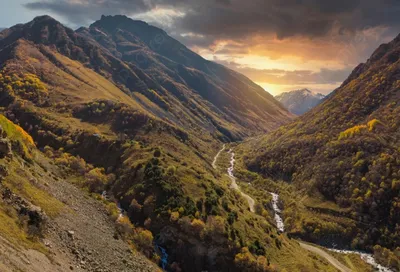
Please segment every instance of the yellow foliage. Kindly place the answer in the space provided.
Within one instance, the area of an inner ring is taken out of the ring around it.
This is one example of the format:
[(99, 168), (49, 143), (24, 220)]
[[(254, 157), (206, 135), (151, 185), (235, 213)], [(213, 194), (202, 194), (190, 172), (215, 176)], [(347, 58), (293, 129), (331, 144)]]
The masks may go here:
[(180, 215), (179, 216), (179, 212), (172, 212), (170, 216), (170, 221), (175, 222), (179, 219)]
[(339, 140), (344, 139), (351, 138), (362, 133), (363, 132), (368, 130), (370, 132), (374, 131), (376, 129), (377, 125), (382, 124), (379, 120), (375, 119), (373, 119), (366, 124), (368, 125), (357, 125), (344, 131), (340, 133)]
[(376, 126), (380, 124), (382, 124), (379, 120), (375, 119), (374, 119), (370, 121), (369, 121), (367, 125), (368, 125), (368, 129), (370, 132), (375, 130)]
[(30, 152), (29, 152), (31, 148), (36, 146), (35, 145), (33, 139), (24, 129), (17, 125), (12, 122), (4, 116), (0, 114), (0, 124), (3, 129), (7, 134), (7, 135), (11, 140), (16, 141), (20, 143), (24, 153), (25, 157), (30, 158), (31, 158)]
[(241, 248), (241, 252), (236, 255), (234, 261), (237, 268), (241, 271), (245, 271), (252, 272), (257, 271), (262, 272), (273, 271), (274, 269), (268, 265), (268, 260), (263, 256), (258, 256), (257, 258), (252, 254), (251, 253), (247, 247)]
[(193, 219), (193, 221), (191, 223), (191, 227), (194, 233), (195, 233), (199, 236), (201, 236), (203, 231), (205, 228), (205, 224), (202, 220), (198, 219)]
[(367, 126), (365, 125), (357, 125), (353, 127), (348, 129), (343, 132), (340, 133), (339, 140), (349, 138), (351, 138), (362, 133), (362, 131), (366, 130), (367, 128)]
[(153, 250), (153, 238), (154, 240), (152, 233), (148, 230), (142, 229), (138, 229), (134, 235), (133, 240), (134, 242), (143, 253), (149, 258)]
[(128, 217), (124, 216), (119, 216), (117, 220), (116, 221), (116, 227), (118, 231), (122, 236), (127, 237), (128, 237), (134, 233), (134, 226), (130, 221)]

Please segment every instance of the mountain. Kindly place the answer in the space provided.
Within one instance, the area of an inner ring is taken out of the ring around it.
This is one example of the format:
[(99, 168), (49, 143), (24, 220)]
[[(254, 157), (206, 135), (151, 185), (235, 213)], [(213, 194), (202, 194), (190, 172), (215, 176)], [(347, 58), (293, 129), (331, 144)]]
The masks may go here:
[(316, 106), (321, 103), (325, 96), (319, 93), (316, 94), (307, 89), (296, 90), (282, 93), (274, 97), (278, 100), (278, 101), (282, 103), (290, 112), (297, 115), (301, 115), (308, 111)]
[[(294, 121), (263, 137), (244, 143), (242, 147), (247, 168), (262, 175), (266, 178), (287, 183), (293, 189), (287, 189), (287, 196), (285, 213), (289, 232), (312, 241), (330, 245), (334, 243), (359, 249), (380, 251), (382, 247), (395, 251), (400, 243), (399, 223), (400, 219), (399, 201), (400, 193), (399, 173), (400, 165), (400, 109), (399, 105), (400, 75), (400, 35), (390, 43), (381, 45), (366, 62), (357, 66), (348, 78), (334, 93), (321, 104)], [(398, 272), (400, 261), (393, 254), (387, 256), (387, 262)]]
[[(273, 271), (278, 269), (292, 271), (312, 270), (314, 266), (330, 272), (332, 265), (311, 255), (295, 241), (279, 233), (275, 226), (271, 196), (261, 199), (252, 207), (238, 191), (231, 188), (232, 180), (225, 174), (231, 162), (230, 142), (271, 131), (291, 120), (293, 116), (273, 97), (243, 75), (202, 58), (157, 28), (122, 16), (104, 16), (88, 28), (70, 29), (48, 16), (41, 16), (28, 23), (14, 26), (0, 33), (0, 109), (4, 119), (3, 128), (7, 128), (7, 138), (1, 146), (10, 156), (4, 159), (4, 180), (1, 184), (0, 221), (15, 224), (0, 224), (0, 238), (11, 237), (15, 244), (24, 245), (35, 257), (37, 252), (61, 252), (54, 261), (63, 264), (59, 271), (65, 271), (65, 264), (81, 270), (94, 271), (98, 270), (117, 271), (125, 270), (154, 271), (154, 266), (145, 257), (171, 271)], [(20, 253), (10, 246), (6, 250), (15, 253), (14, 262), (18, 264)], [(218, 153), (225, 142), (227, 149)], [(30, 210), (20, 203), (29, 203)], [(47, 271), (58, 271), (51, 267), (47, 267)], [(29, 271), (42, 271), (37, 267)]]

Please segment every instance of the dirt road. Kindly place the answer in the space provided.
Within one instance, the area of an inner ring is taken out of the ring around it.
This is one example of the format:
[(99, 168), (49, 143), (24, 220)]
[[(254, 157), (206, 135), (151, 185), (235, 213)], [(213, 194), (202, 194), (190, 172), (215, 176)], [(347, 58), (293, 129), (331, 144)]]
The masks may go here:
[(353, 271), (341, 263), (336, 259), (332, 256), (330, 255), (326, 252), (319, 248), (300, 242), (299, 241), (300, 246), (305, 249), (310, 251), (326, 259), (336, 268), (342, 272), (351, 272)]

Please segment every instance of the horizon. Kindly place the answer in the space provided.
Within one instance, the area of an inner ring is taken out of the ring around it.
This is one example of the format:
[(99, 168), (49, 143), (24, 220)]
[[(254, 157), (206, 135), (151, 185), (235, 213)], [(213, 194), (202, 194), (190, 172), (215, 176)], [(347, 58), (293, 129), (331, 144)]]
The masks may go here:
[[(166, 0), (159, 4), (137, 0), (135, 4), (128, 4), (123, 1), (115, 1), (112, 6), (91, 0), (81, 1), (49, 1), (17, 0), (11, 3), (7, 3), (8, 9), (0, 11), (0, 28), (7, 28), (19, 23), (25, 23), (38, 16), (47, 14), (70, 28), (76, 29), (100, 19), (102, 15), (125, 15), (134, 20), (141, 20), (160, 28), (192, 50), (206, 59), (219, 63), (248, 77), (274, 96), (286, 92), (306, 88), (315, 93), (328, 94), (341, 85), (355, 67), (366, 60), (380, 44), (390, 42), (399, 32), (400, 20), (394, 13), (400, 9), (400, 4), (392, 3), (389, 10), (384, 14), (370, 13), (377, 7), (372, 3), (357, 3), (353, 1), (348, 5), (320, 3), (317, 8), (313, 6), (290, 4), (284, 6), (267, 0), (274, 10), (262, 12), (252, 4), (244, 5), (237, 1), (207, 1), (201, 5), (194, 3), (171, 3)], [(199, 15), (202, 10), (208, 19), (203, 21)], [(315, 16), (312, 22), (307, 19), (311, 11)], [(286, 16), (287, 21), (283, 24), (281, 16)], [(298, 24), (292, 21), (296, 19), (300, 20)], [(12, 14), (19, 14), (18, 18)]]

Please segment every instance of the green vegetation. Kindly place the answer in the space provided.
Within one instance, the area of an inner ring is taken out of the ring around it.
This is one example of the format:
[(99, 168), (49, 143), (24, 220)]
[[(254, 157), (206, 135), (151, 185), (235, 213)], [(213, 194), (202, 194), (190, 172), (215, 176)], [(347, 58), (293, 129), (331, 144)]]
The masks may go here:
[[(399, 123), (400, 109), (398, 101), (398, 72), (399, 58), (388, 63), (388, 56), (396, 55), (399, 47), (397, 39), (385, 52), (381, 52), (365, 64), (360, 65), (330, 99), (290, 124), (282, 127), (272, 133), (261, 138), (249, 141), (240, 146), (245, 168), (251, 171), (262, 175), (266, 180), (279, 181), (288, 186), (275, 185), (280, 191), (285, 204), (284, 216), (289, 232), (311, 241), (323, 243), (332, 236), (344, 246), (371, 251), (376, 244), (394, 251), (400, 242), (400, 212), (399, 207), (400, 151), (398, 147), (400, 142)], [(256, 186), (263, 186), (262, 182)]]

